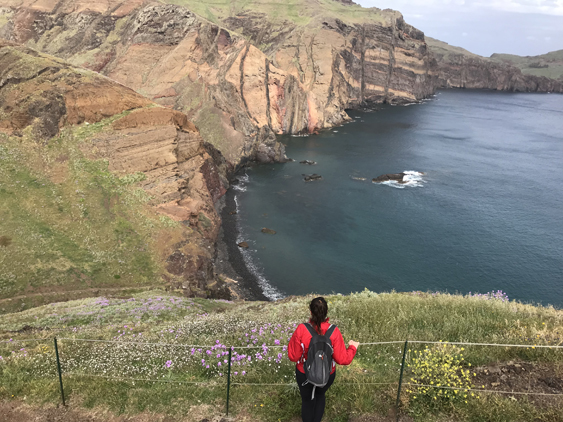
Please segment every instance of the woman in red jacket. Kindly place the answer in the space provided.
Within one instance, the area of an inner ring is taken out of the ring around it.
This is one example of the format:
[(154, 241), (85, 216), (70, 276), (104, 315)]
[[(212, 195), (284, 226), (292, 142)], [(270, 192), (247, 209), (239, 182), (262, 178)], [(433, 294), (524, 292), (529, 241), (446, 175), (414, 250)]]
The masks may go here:
[[(317, 387), (313, 396), (313, 385), (307, 382), (304, 366), (312, 336), (304, 324), (300, 324), (291, 337), (288, 348), (288, 356), (291, 361), (296, 362), (296, 379), (299, 387), (302, 400), (302, 422), (320, 422), (323, 416), (325, 407), (325, 394), (334, 381), (336, 373), (336, 364), (343, 365), (349, 365), (355, 356), (359, 343), (351, 340), (347, 349), (341, 333), (336, 326), (330, 338), (333, 349), (332, 371), (328, 382), (323, 388)], [(328, 309), (327, 303), (323, 297), (317, 297), (311, 301), (310, 306), (311, 318), (309, 322), (318, 334), (324, 335), (331, 326), (327, 317)]]

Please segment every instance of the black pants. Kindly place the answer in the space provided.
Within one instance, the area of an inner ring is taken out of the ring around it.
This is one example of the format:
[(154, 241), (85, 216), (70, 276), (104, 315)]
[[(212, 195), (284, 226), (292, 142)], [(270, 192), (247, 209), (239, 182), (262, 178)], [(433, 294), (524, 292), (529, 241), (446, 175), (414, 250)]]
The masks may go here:
[(329, 380), (325, 387), (316, 387), (314, 399), (312, 399), (313, 385), (309, 383), (303, 385), (307, 380), (305, 374), (296, 369), (296, 378), (299, 388), (302, 400), (302, 418), (303, 422), (320, 422), (323, 416), (325, 408), (325, 394), (335, 380), (336, 372), (329, 376)]

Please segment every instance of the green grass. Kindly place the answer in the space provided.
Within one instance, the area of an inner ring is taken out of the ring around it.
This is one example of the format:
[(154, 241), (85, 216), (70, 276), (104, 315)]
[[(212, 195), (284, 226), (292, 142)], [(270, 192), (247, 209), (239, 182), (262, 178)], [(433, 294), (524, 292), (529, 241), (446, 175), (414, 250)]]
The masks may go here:
[(563, 50), (556, 51), (537, 56), (521, 56), (506, 54), (494, 54), (489, 58), (479, 56), (459, 47), (452, 46), (442, 41), (437, 40), (430, 37), (425, 38), (431, 50), (439, 59), (448, 60), (453, 56), (459, 55), (500, 63), (507, 63), (515, 66), (521, 69), (522, 73), (538, 76), (543, 76), (554, 79), (559, 79), (563, 78)]
[(384, 23), (386, 14), (375, 8), (366, 9), (358, 5), (347, 6), (337, 1), (331, 0), (321, 0), (314, 2), (303, 0), (236, 0), (232, 1), (216, 0), (209, 2), (203, 2), (195, 0), (166, 0), (167, 3), (182, 5), (199, 15), (219, 25), (223, 19), (239, 15), (243, 13), (259, 13), (266, 14), (271, 23), (282, 22), (290, 22), (300, 27), (306, 26), (313, 23), (318, 24), (319, 20), (330, 18), (338, 18), (349, 24), (375, 22)]
[[(0, 235), (7, 240), (1, 248), (0, 261), (0, 299), (21, 295), (62, 292), (95, 288), (137, 287), (159, 283), (161, 265), (155, 257), (154, 238), (170, 224), (153, 215), (146, 204), (151, 199), (137, 184), (146, 177), (141, 173), (119, 177), (109, 171), (107, 161), (86, 158), (81, 149), (86, 140), (109, 128), (109, 124), (123, 115), (119, 115), (98, 123), (65, 130), (61, 135), (50, 140), (47, 145), (38, 144), (31, 137), (15, 138), (4, 137), (0, 145)], [(10, 311), (2, 301), (0, 308)]]
[(549, 78), (558, 79), (563, 78), (563, 50), (558, 50), (543, 55), (533, 56), (519, 56), (507, 54), (492, 54), (491, 59), (498, 62), (510, 63), (520, 68), (523, 73), (538, 76), (544, 76)]
[[(226, 386), (225, 365), (217, 366), (226, 356), (215, 357), (233, 344), (236, 353), (250, 355), (253, 361), (246, 366), (233, 363), (233, 383), (280, 383), (276, 386), (236, 385), (231, 386), (231, 411), (242, 420), (245, 416), (257, 421), (288, 421), (298, 417), (300, 403), (293, 377), (294, 367), (284, 355), (276, 362), (280, 349), (270, 349), (268, 353), (243, 347), (253, 335), (258, 345), (286, 344), (297, 323), (306, 320), (308, 297), (296, 297), (276, 303), (250, 302), (235, 303), (198, 299), (188, 299), (160, 291), (151, 291), (120, 298), (91, 299), (48, 305), (0, 317), (0, 338), (43, 338), (39, 343), (0, 343), (0, 355), (5, 358), (0, 364), (0, 399), (19, 400), (24, 396), (30, 404), (56, 403), (58, 399), (52, 342), (54, 337), (75, 339), (59, 341), (66, 392), (72, 406), (107, 409), (118, 414), (133, 414), (146, 411), (191, 418), (198, 409), (200, 419), (224, 412)], [(464, 346), (462, 366), (472, 370), (480, 365), (501, 364), (509, 361), (528, 362), (549, 367), (556, 376), (562, 377), (563, 356), (562, 352), (539, 349), (533, 345), (561, 343), (563, 312), (550, 308), (444, 294), (379, 294), (366, 291), (349, 296), (328, 296), (330, 318), (341, 328), (346, 342), (352, 338), (363, 343), (380, 341), (429, 340), (529, 344), (528, 348)], [(392, 409), (396, 395), (403, 343), (388, 345), (361, 345), (352, 366), (338, 368), (337, 381), (328, 394), (327, 421), (345, 421), (357, 415), (387, 415)], [(403, 412), (418, 421), (454, 420), (459, 421), (510, 421), (519, 420), (562, 421), (563, 402), (555, 398), (542, 401), (526, 397), (485, 394), (462, 401), (434, 404), (414, 399), (405, 386), (401, 399)], [(414, 350), (423, 350), (425, 345), (410, 344), (407, 363), (413, 362)], [(221, 346), (208, 355), (205, 347), (182, 347), (189, 344)], [(77, 339), (112, 340), (118, 343), (88, 343)], [(207, 369), (199, 362), (203, 358), (212, 367)], [(408, 366), (404, 378), (413, 376)], [(91, 377), (102, 374), (116, 379)], [(189, 382), (201, 382), (206, 385), (194, 385)], [(391, 383), (382, 386), (368, 383)]]
[(445, 42), (426, 36), (425, 38), (428, 45), (433, 53), (440, 58), (444, 58), (446, 60), (450, 59), (452, 56), (461, 55), (476, 58), (482, 59), (486, 59), (460, 47), (452, 46)]
[(7, 24), (10, 20), (13, 12), (10, 10), (3, 9), (5, 10), (1, 11), (0, 12), (0, 29)]

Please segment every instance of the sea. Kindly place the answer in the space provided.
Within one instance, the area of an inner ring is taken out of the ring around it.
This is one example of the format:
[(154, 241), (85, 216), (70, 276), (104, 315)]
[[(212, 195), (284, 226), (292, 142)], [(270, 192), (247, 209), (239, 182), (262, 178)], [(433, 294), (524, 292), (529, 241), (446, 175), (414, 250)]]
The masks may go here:
[[(264, 294), (273, 300), (289, 295), (347, 293), (368, 289), (375, 292), (444, 292), (466, 295), (501, 291), (511, 299), (561, 308), (563, 304), (563, 95), (467, 90), (444, 90), (425, 101), (407, 106), (380, 105), (375, 110), (347, 111), (352, 121), (316, 135), (280, 137), (292, 162), (257, 166), (244, 169), (238, 176), (239, 184), (235, 186), (237, 241), (246, 241), (250, 247), (242, 251), (245, 264), (255, 276)], [(403, 184), (395, 182), (373, 183), (372, 179), (384, 174), (406, 172)], [(305, 181), (304, 177), (311, 174), (323, 176), (321, 180)], [(274, 230), (275, 234), (262, 233), (263, 228)], [(306, 159), (317, 164), (301, 164)]]

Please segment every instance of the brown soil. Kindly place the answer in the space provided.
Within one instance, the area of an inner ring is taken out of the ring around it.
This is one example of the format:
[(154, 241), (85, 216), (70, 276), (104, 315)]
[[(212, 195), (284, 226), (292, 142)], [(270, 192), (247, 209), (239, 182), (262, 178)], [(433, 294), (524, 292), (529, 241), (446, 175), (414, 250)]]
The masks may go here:
[(143, 413), (131, 416), (125, 415), (117, 416), (108, 412), (97, 410), (89, 410), (75, 409), (68, 407), (55, 407), (51, 406), (39, 407), (33, 407), (17, 401), (0, 401), (0, 418), (2, 421), (19, 422), (28, 422), (32, 421), (37, 422), (235, 422), (235, 419), (220, 416), (210, 417), (205, 417), (206, 409), (191, 408), (187, 417), (175, 417), (152, 413)]
[[(0, 401), (0, 413), (5, 421), (16, 422), (27, 422), (31, 421), (38, 422), (258, 422), (249, 414), (243, 411), (235, 417), (226, 417), (221, 415), (209, 416), (210, 410), (209, 406), (194, 406), (189, 411), (189, 415), (185, 417), (175, 417), (152, 413), (143, 413), (135, 415), (127, 415), (117, 416), (109, 412), (98, 410), (87, 410), (58, 406), (33, 407), (18, 401)], [(387, 416), (367, 415), (351, 418), (349, 422), (395, 422), (396, 418), (391, 414)], [(412, 422), (412, 418), (405, 416), (401, 416), (399, 422)], [(290, 422), (299, 422), (301, 418), (295, 417)]]
[(197, 129), (193, 123), (189, 121), (186, 115), (177, 111), (161, 108), (154, 108), (152, 109), (142, 109), (136, 110), (124, 117), (116, 121), (113, 125), (113, 129), (120, 130), (140, 127), (159, 126), (174, 126), (187, 132), (197, 132)]
[[(512, 396), (517, 400), (530, 400), (539, 406), (544, 406), (553, 405), (559, 401), (563, 404), (563, 365), (559, 364), (540, 363), (517, 361), (510, 361), (510, 362), (480, 367), (475, 368), (476, 377), (472, 380), (476, 388), (487, 390), (509, 392), (515, 392)], [(542, 394), (560, 394), (560, 396), (540, 395)], [(517, 394), (515, 393), (533, 393), (533, 395)]]
[[(156, 289), (163, 286), (158, 285), (150, 286), (133, 286), (110, 288), (94, 288), (78, 290), (69, 290), (61, 287), (59, 293), (54, 293), (52, 292), (57, 286), (50, 286), (51, 293), (50, 294), (46, 291), (17, 296), (9, 298), (0, 299), (0, 304), (2, 303), (14, 301), (22, 299), (27, 299), (38, 296), (46, 295), (50, 296), (60, 294), (64, 295), (75, 294), (78, 296), (84, 295), (88, 296), (95, 296), (122, 291), (131, 290), (145, 290)], [(50, 298), (51, 301), (56, 301), (56, 298)]]

